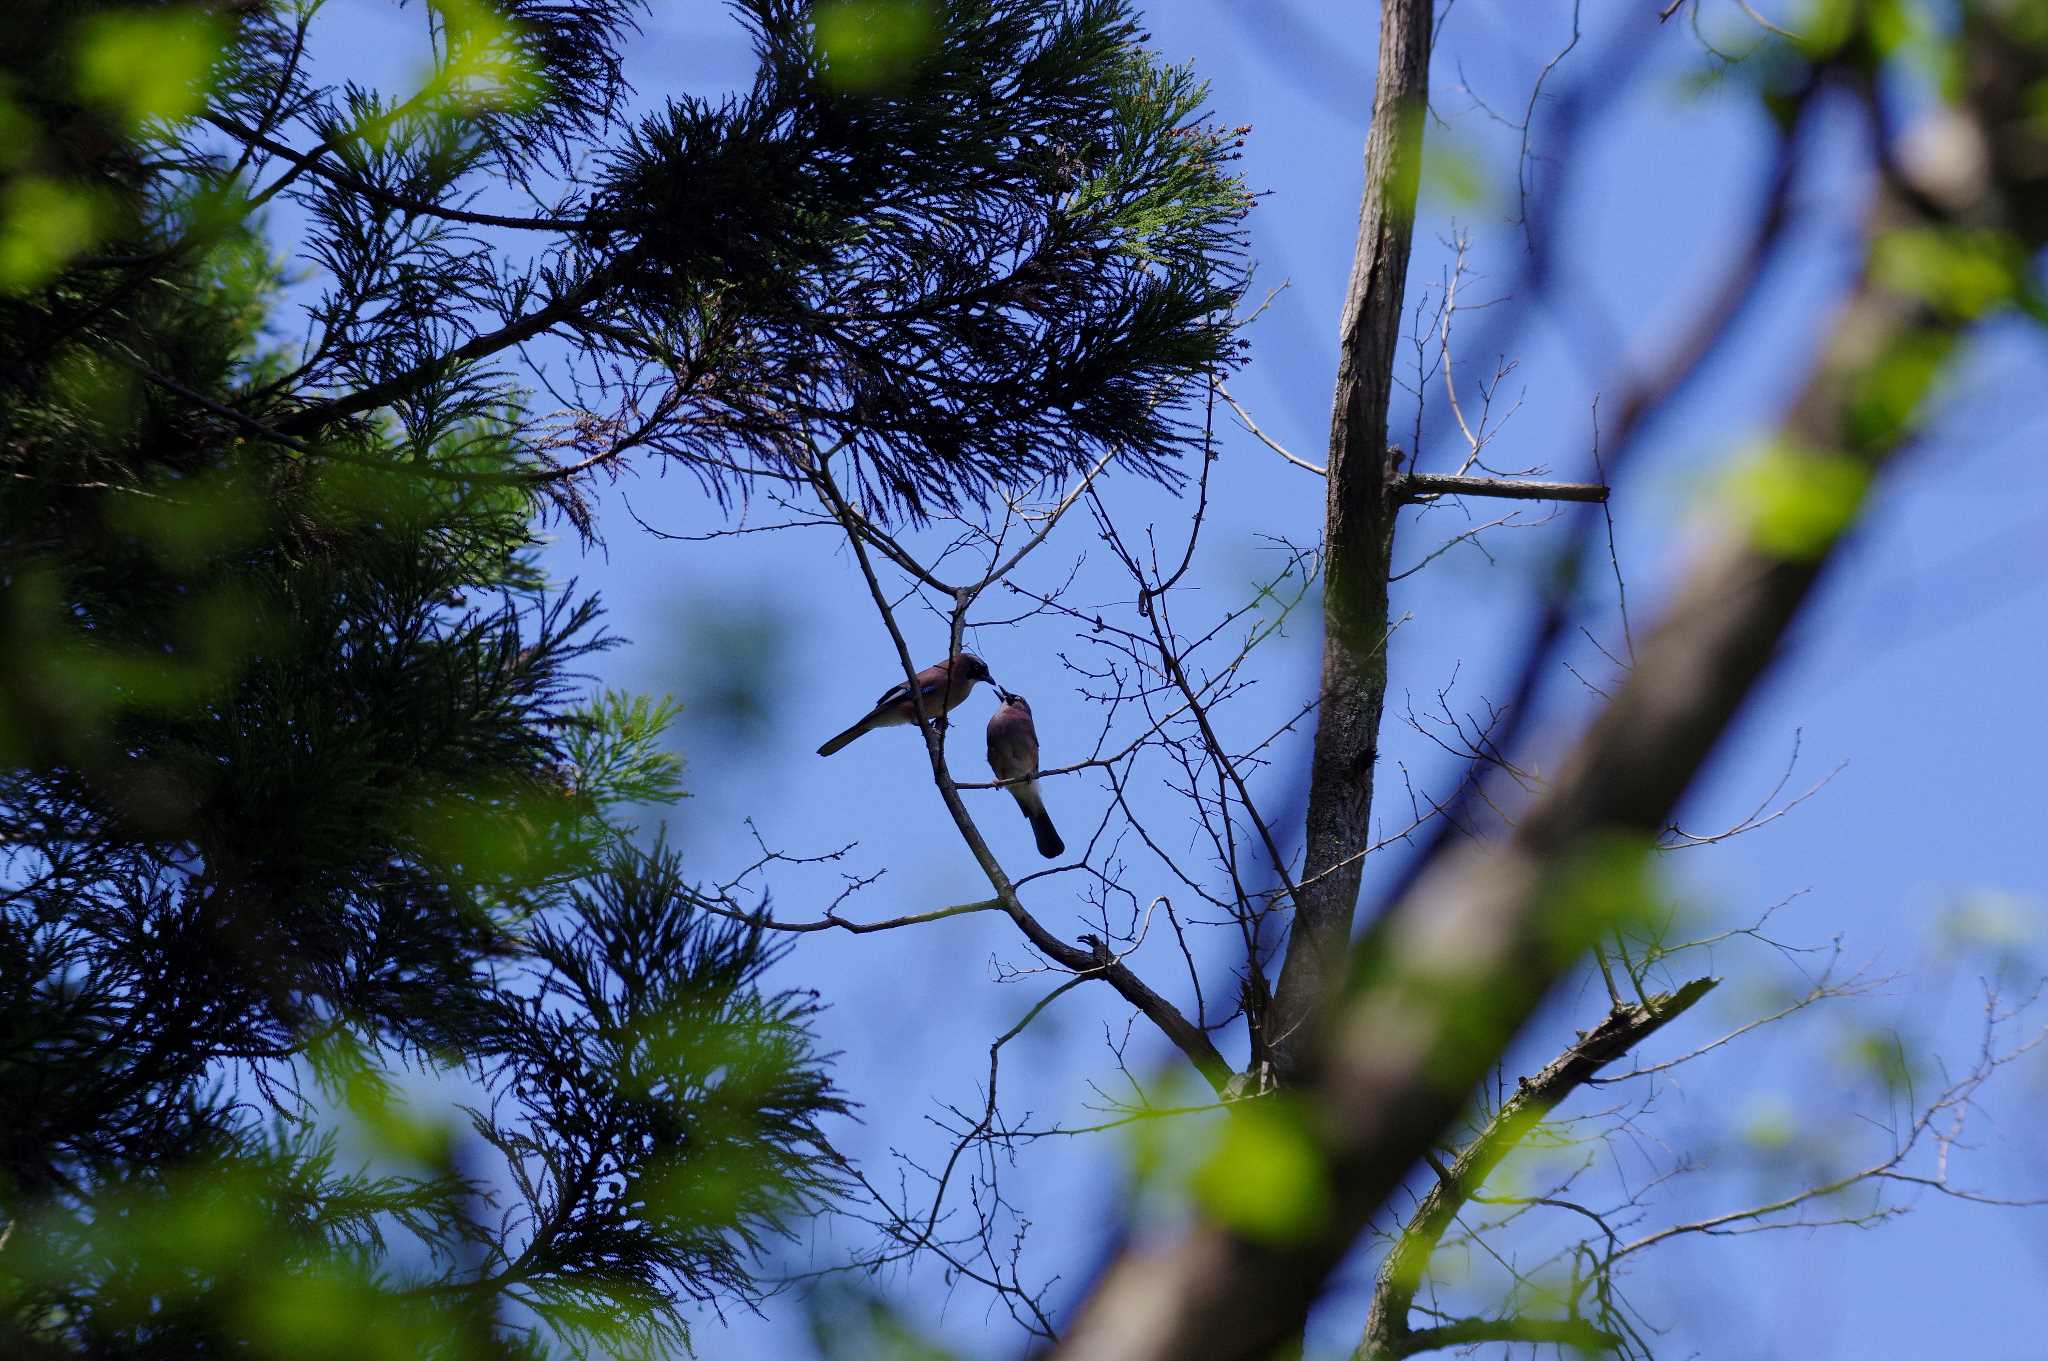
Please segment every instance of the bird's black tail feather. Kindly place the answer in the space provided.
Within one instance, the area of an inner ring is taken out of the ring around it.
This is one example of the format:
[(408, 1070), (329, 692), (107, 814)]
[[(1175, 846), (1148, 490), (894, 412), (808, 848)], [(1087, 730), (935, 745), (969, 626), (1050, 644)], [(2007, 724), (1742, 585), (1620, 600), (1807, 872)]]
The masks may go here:
[(864, 718), (861, 722), (857, 723), (829, 740), (816, 751), (820, 757), (829, 757), (872, 729), (870, 719)]
[(1027, 813), (1034, 832), (1037, 848), (1044, 857), (1050, 859), (1057, 858), (1065, 852), (1064, 844), (1048, 814), (1041, 807), (1035, 812)]

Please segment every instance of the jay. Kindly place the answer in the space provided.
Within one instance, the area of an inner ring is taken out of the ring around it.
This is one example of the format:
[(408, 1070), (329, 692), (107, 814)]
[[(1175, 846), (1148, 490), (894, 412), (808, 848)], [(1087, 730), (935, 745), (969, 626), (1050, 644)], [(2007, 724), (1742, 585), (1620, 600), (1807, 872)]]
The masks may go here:
[(1063, 854), (1065, 847), (1043, 803), (1035, 777), (1038, 770), (1038, 745), (1031, 709), (1024, 697), (996, 688), (1002, 704), (987, 726), (987, 755), (990, 767), (999, 779), (1020, 781), (1006, 786), (1032, 827), (1039, 852), (1049, 860)]
[[(981, 658), (964, 652), (919, 671), (914, 679), (926, 714), (937, 727), (944, 728), (946, 713), (960, 704), (978, 681), (995, 682)], [(900, 682), (884, 693), (866, 716), (819, 747), (819, 756), (831, 756), (873, 728), (916, 724), (918, 716), (917, 700), (908, 684)]]

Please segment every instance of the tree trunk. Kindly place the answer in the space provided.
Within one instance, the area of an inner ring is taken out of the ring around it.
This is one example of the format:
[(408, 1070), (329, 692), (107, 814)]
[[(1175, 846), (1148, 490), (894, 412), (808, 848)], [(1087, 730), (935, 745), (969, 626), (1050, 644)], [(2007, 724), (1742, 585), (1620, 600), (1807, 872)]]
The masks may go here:
[(1365, 181), (1353, 268), (1342, 316), (1341, 345), (1328, 454), (1323, 659), (1306, 828), (1306, 854), (1289, 947), (1270, 1009), (1264, 1046), (1283, 1082), (1297, 1075), (1304, 1050), (1323, 1024), (1344, 973), (1371, 814), (1374, 772), (1387, 678), (1388, 577), (1398, 503), (1388, 454), (1387, 415), (1410, 254), (1427, 98), (1427, 71), (1433, 27), (1433, 0), (1385, 0), (1381, 8), (1377, 79), (1365, 154)]

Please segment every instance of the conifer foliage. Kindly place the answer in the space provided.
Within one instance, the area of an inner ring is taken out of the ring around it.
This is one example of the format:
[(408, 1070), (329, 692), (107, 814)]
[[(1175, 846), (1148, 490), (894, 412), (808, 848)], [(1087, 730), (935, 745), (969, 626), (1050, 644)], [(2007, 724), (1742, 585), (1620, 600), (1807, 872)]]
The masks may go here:
[[(675, 852), (634, 833), (633, 809), (676, 799), (681, 768), (661, 740), (670, 705), (592, 691), (592, 657), (613, 645), (595, 599), (539, 570), (534, 525), (552, 511), (594, 534), (586, 480), (641, 457), (679, 461), (719, 496), (831, 456), (877, 513), (923, 514), (1111, 454), (1145, 475), (1172, 479), (1184, 396), (1229, 358), (1244, 196), (1188, 73), (1154, 63), (1121, 0), (991, 0), (882, 5), (745, 0), (760, 73), (739, 97), (682, 101), (629, 122), (621, 56), (641, 7), (621, 0), (434, 0), (402, 7), (432, 38), (432, 66), (403, 97), (325, 82), (318, 5), (280, 0), (24, 1), (0, 61), (0, 1234), (0, 1350), (11, 1356), (651, 1354), (686, 1343), (688, 1302), (758, 1299), (753, 1252), (828, 1201), (838, 1184), (817, 1123), (845, 1106), (824, 1071), (812, 998), (763, 983), (775, 955), (756, 926), (705, 912)], [(466, 1124), (427, 1118), (422, 1074), (464, 1093)], [(549, 406), (528, 390), (533, 346), (557, 362)]]

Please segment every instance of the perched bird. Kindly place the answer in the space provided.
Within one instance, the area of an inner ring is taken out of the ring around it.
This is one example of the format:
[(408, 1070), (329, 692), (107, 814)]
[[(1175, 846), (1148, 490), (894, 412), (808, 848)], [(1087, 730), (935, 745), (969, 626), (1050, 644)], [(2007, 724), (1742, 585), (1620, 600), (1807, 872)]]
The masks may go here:
[[(962, 702), (977, 681), (995, 682), (981, 658), (964, 652), (919, 671), (915, 679), (927, 716), (943, 727), (945, 714)], [(908, 684), (899, 683), (883, 693), (869, 714), (819, 747), (819, 756), (831, 756), (871, 729), (917, 723), (917, 703)]]
[(999, 779), (1021, 781), (1006, 787), (1032, 826), (1038, 850), (1048, 859), (1063, 855), (1065, 846), (1044, 806), (1035, 777), (1038, 770), (1038, 744), (1031, 709), (1025, 698), (996, 687), (1003, 704), (991, 718), (987, 728), (987, 755), (990, 766)]

